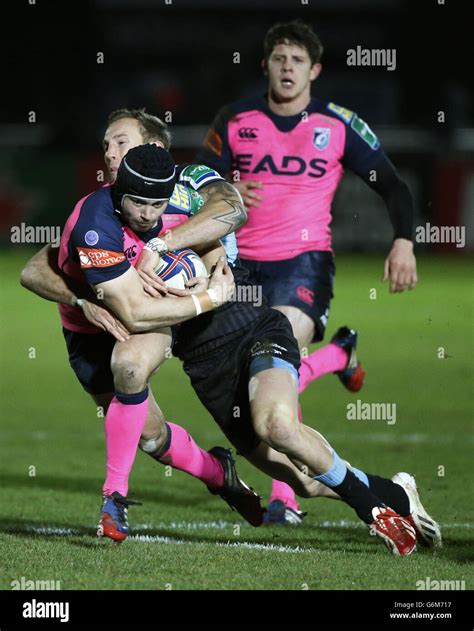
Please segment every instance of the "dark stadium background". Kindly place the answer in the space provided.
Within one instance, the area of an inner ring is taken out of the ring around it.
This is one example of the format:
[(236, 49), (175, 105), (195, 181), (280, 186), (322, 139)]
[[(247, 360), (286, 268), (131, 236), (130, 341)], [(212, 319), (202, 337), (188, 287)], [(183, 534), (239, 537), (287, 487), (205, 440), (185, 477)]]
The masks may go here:
[[(173, 153), (177, 161), (190, 161), (217, 109), (223, 104), (265, 89), (260, 67), (263, 35), (273, 22), (298, 17), (309, 20), (324, 43), (323, 72), (312, 88), (315, 95), (354, 110), (379, 134), (382, 144), (409, 184), (416, 200), (416, 224), (461, 225), (466, 226), (466, 252), (474, 246), (473, 222), (474, 192), (473, 178), (474, 134), (473, 87), (468, 20), (460, 3), (423, 0), (415, 3), (393, 0), (309, 0), (307, 5), (298, 0), (171, 0), (98, 0), (60, 2), (25, 0), (18, 4), (2, 30), (5, 70), (0, 125), (0, 244), (9, 246), (11, 225), (62, 225), (74, 202), (97, 185), (96, 171), (103, 167), (99, 146), (108, 112), (121, 106), (141, 107), (162, 116), (168, 111), (172, 112)], [(333, 224), (336, 250), (387, 250), (391, 233), (383, 204), (367, 187), (349, 174), (344, 180), (336, 199)], [(351, 67), (346, 64), (347, 49), (359, 47), (396, 49), (397, 70), (389, 71), (383, 67)], [(36, 111), (36, 123), (28, 123), (29, 111)], [(445, 123), (437, 123), (438, 111), (445, 112)], [(240, 52), (240, 64), (232, 63), (234, 52)], [(104, 53), (104, 64), (96, 63), (98, 52)], [(459, 252), (459, 248), (444, 245), (440, 249)]]

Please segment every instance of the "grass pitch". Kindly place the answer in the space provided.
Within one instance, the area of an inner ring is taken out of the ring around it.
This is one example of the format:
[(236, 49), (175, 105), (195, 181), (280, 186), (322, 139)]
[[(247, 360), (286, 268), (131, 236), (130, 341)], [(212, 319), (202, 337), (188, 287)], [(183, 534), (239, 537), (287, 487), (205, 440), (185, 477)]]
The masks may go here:
[[(2, 252), (1, 380), (3, 416), (0, 429), (0, 589), (10, 589), (14, 579), (59, 581), (61, 589), (342, 589), (416, 589), (419, 580), (465, 580), (466, 590), (474, 586), (469, 545), (472, 541), (472, 387), (472, 264), (464, 259), (420, 259), (419, 265), (420, 286), (413, 292), (394, 296), (379, 282), (384, 258), (337, 257), (336, 293), (328, 329), (328, 339), (339, 325), (347, 324), (359, 330), (359, 355), (368, 373), (366, 385), (358, 396), (346, 392), (332, 374), (313, 384), (302, 396), (304, 421), (324, 433), (341, 455), (364, 470), (389, 476), (404, 469), (416, 475), (424, 505), (443, 526), (444, 547), (434, 554), (424, 549), (407, 558), (392, 557), (378, 539), (370, 537), (351, 509), (341, 503), (322, 499), (302, 501), (302, 508), (310, 513), (300, 528), (251, 528), (199, 483), (181, 472), (171, 472), (139, 452), (130, 482), (130, 495), (145, 505), (129, 509), (133, 534), (121, 547), (95, 538), (105, 464), (102, 420), (70, 370), (55, 306), (31, 295), (18, 285), (19, 271), (31, 252)], [(163, 365), (153, 382), (154, 393), (169, 419), (186, 426), (203, 448), (228, 444), (195, 396), (176, 358)], [(363, 402), (397, 403), (397, 422), (346, 420), (347, 404), (359, 399)], [(238, 457), (238, 470), (244, 479), (266, 497), (271, 481)]]

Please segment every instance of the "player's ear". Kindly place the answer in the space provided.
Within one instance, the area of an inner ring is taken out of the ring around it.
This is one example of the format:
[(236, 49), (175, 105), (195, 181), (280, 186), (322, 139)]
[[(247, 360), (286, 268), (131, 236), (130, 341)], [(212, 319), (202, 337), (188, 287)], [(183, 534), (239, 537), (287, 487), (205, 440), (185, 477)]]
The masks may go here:
[(264, 59), (262, 59), (261, 66), (262, 66), (263, 74), (266, 76), (268, 76), (268, 70), (267, 61), (264, 57)]
[(310, 73), (310, 81), (313, 81), (318, 78), (322, 71), (322, 64), (318, 63), (317, 63), (312, 66)]
[(165, 149), (165, 147), (163, 143), (161, 141), (157, 140), (155, 141), (153, 141), (149, 144), (153, 144), (164, 149)]

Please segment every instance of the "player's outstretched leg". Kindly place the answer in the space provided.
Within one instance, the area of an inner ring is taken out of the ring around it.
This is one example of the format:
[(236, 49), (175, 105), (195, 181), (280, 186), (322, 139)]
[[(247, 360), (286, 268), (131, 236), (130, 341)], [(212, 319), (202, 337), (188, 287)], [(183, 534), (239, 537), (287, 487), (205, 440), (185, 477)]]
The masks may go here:
[[(313, 381), (328, 373), (334, 372), (346, 388), (353, 392), (359, 391), (363, 385), (365, 374), (356, 356), (357, 333), (346, 327), (341, 327), (333, 337), (331, 343), (316, 351), (306, 357), (302, 357), (299, 373), (299, 383), (298, 392), (300, 393)], [(269, 525), (281, 524), (286, 525), (300, 525), (305, 515), (300, 508), (293, 490), (286, 483), (273, 479), (269, 504), (264, 516), (264, 524)], [(301, 411), (298, 405), (298, 420), (302, 421)]]
[[(343, 326), (336, 333), (329, 344), (306, 356), (303, 352), (299, 372), (299, 394), (303, 391), (311, 382), (326, 374), (335, 372), (345, 387), (354, 392), (359, 391), (362, 387), (365, 374), (356, 358), (357, 333)], [(305, 515), (301, 510), (292, 488), (280, 480), (273, 479), (269, 504), (264, 516), (264, 523), (268, 525), (300, 525)], [(290, 322), (300, 350), (308, 347), (315, 334), (315, 324), (313, 319), (299, 309), (289, 306), (275, 306), (277, 310), (283, 312)], [(300, 408), (298, 408), (298, 419), (302, 421)]]
[(212, 494), (219, 495), (236, 511), (253, 526), (260, 526), (263, 520), (263, 510), (260, 503), (260, 497), (239, 478), (235, 466), (235, 462), (231, 454), (231, 450), (218, 447), (205, 451), (195, 442), (193, 438), (183, 427), (171, 422), (162, 422), (165, 429), (164, 435), (159, 425), (148, 423), (140, 443), (140, 448), (159, 462), (185, 472), (204, 483)]
[[(260, 525), (263, 514), (259, 496), (252, 491), (237, 499), (238, 493), (231, 493), (230, 468), (228, 461), (200, 448), (185, 429), (173, 423), (167, 423), (151, 392), (147, 399), (147, 414), (136, 419), (135, 427), (141, 426), (139, 434), (134, 433), (132, 438), (130, 433), (135, 426), (126, 419), (116, 420), (117, 426), (111, 426), (107, 420), (111, 413), (112, 403), (106, 418), (106, 428), (110, 428), (107, 443), (108, 462), (112, 457), (119, 460), (114, 467), (108, 468), (107, 497), (111, 497), (114, 491), (126, 498), (128, 478), (138, 446), (156, 460), (185, 472), (202, 481), (207, 487), (223, 497), (227, 493), (226, 501), (233, 497), (235, 498), (234, 508), (253, 525)], [(127, 342), (115, 344), (111, 364), (116, 387), (131, 392), (137, 391), (145, 385), (150, 377), (164, 360), (171, 341), (170, 335), (164, 330), (157, 333), (149, 333), (130, 337)], [(118, 423), (122, 423), (121, 430), (117, 432)], [(132, 439), (127, 442), (127, 435)], [(238, 479), (236, 472), (234, 478)]]
[[(421, 503), (414, 477), (407, 473), (401, 472), (396, 474), (390, 479), (365, 472), (345, 462), (347, 466), (361, 482), (371, 489), (374, 494), (382, 500), (383, 504), (390, 507), (413, 526), (418, 543), (423, 546), (433, 548), (442, 546), (442, 539), (440, 526), (428, 513)], [(341, 500), (339, 495), (324, 485), (302, 475), (300, 471), (293, 465), (285, 455), (277, 452), (262, 443), (258, 450), (247, 457), (254, 465), (273, 477), (279, 476), (299, 497), (324, 497)], [(264, 523), (269, 520), (264, 513)]]
[(356, 357), (357, 332), (346, 327), (341, 327), (332, 338), (330, 343), (315, 351), (306, 357), (302, 357), (299, 373), (299, 393), (303, 392), (309, 384), (328, 373), (335, 373), (346, 388), (352, 392), (357, 392), (363, 387), (365, 373)]
[(257, 366), (255, 359), (250, 369), (249, 395), (253, 426), (260, 439), (277, 451), (285, 453), (296, 466), (306, 468), (308, 475), (330, 488), (355, 510), (357, 514), (370, 528), (371, 534), (379, 536), (394, 554), (405, 555), (411, 554), (416, 547), (416, 536), (415, 531), (409, 522), (386, 505), (352, 472), (324, 438), (317, 432), (297, 421), (297, 388), (296, 371), (291, 364), (280, 360), (280, 367), (264, 369)]
[[(302, 524), (306, 513), (302, 512), (298, 502), (293, 488), (278, 478), (273, 478), (270, 497), (268, 506), (264, 514), (264, 522), (267, 526), (284, 525), (298, 526)], [(307, 349), (315, 335), (315, 323), (314, 318), (297, 307), (289, 305), (274, 305), (272, 307), (284, 314), (290, 323), (293, 335), (297, 341), (300, 353), (304, 355), (303, 349)], [(298, 420), (302, 422), (301, 407), (298, 404)], [(344, 351), (337, 349), (338, 352), (344, 354)]]
[(209, 491), (213, 494), (220, 495), (224, 501), (228, 503), (232, 510), (239, 512), (250, 524), (257, 527), (261, 525), (263, 521), (263, 510), (260, 503), (260, 496), (251, 488), (246, 485), (238, 476), (235, 465), (235, 461), (232, 455), (232, 450), (221, 447), (214, 447), (208, 452), (213, 456), (222, 464), (224, 471), (224, 482), (222, 486), (216, 488), (208, 487)]
[[(307, 514), (301, 510), (294, 491), (292, 487), (284, 481), (274, 478), (272, 481), (271, 493), (268, 506), (264, 512), (263, 521), (266, 526), (282, 525), (298, 526), (302, 524), (304, 518)], [(298, 403), (298, 421), (302, 422), (301, 406)]]

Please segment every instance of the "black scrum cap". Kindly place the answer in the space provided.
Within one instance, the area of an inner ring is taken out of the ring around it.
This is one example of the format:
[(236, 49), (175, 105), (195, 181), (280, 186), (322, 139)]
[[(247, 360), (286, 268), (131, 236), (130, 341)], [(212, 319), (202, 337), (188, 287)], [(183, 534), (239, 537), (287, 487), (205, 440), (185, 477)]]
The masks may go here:
[(176, 166), (169, 152), (153, 143), (135, 147), (129, 150), (120, 163), (114, 187), (115, 202), (119, 209), (125, 195), (132, 196), (146, 200), (163, 201), (169, 199), (172, 195), (176, 180)]

